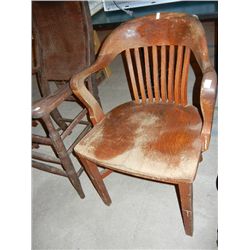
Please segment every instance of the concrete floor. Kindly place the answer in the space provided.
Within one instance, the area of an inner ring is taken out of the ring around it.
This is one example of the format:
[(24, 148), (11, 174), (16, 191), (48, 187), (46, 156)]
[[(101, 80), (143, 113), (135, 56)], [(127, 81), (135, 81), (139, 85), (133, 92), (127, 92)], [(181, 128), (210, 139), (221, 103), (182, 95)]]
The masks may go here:
[[(34, 169), (32, 171), (32, 243), (33, 249), (164, 249), (217, 249), (216, 241), (217, 237), (217, 192), (216, 188), (217, 166), (217, 106), (216, 108), (211, 141), (209, 150), (203, 154), (203, 160), (199, 167), (193, 189), (194, 195), (193, 199), (194, 205), (194, 232), (193, 237), (186, 236), (184, 230), (174, 186), (140, 179), (114, 173), (105, 178), (105, 183), (109, 191), (112, 202), (110, 208), (104, 205), (85, 173), (81, 175), (80, 180), (86, 196), (82, 201), (67, 179)], [(111, 64), (112, 76), (99, 86), (99, 94), (105, 112), (120, 104), (129, 101), (130, 97), (120, 56)], [(75, 104), (65, 103), (60, 108), (61, 112), (66, 116), (72, 117), (72, 114), (78, 110)], [(213, 57), (212, 25), (206, 25), (210, 53)], [(33, 87), (33, 100), (40, 97), (34, 80)], [(190, 69), (189, 91), (190, 93), (194, 80), (194, 75)], [(79, 162), (72, 156), (76, 169), (80, 167)], [(41, 127), (35, 127), (34, 132), (42, 133)], [(43, 147), (39, 150), (48, 151), (47, 147)], [(74, 133), (78, 132), (78, 127)], [(70, 142), (66, 140), (66, 145)]]

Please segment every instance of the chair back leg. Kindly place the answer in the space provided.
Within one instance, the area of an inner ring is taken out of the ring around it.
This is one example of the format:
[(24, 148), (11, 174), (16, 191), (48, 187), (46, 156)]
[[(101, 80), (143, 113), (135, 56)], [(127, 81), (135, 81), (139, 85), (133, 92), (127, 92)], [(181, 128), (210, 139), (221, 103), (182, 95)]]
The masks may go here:
[(179, 200), (181, 211), (185, 232), (187, 235), (192, 236), (193, 234), (193, 192), (192, 183), (179, 183), (177, 188), (179, 196)]
[(79, 178), (73, 166), (73, 164), (66, 149), (62, 140), (58, 132), (53, 125), (53, 124), (49, 116), (45, 116), (42, 118), (48, 130), (50, 139), (51, 139), (53, 148), (54, 148), (57, 154), (66, 173), (69, 179), (73, 186), (76, 190), (81, 198), (84, 198), (85, 196), (83, 192)]

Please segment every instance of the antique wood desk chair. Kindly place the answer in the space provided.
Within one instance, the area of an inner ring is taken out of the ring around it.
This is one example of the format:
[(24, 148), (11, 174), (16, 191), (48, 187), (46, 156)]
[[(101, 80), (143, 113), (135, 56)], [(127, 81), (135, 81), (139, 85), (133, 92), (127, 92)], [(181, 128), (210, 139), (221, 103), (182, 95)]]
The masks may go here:
[[(104, 43), (96, 61), (92, 66), (73, 77), (71, 81), (72, 90), (87, 107), (94, 127), (80, 142), (75, 148), (76, 153), (82, 162), (92, 182), (106, 206), (112, 203), (97, 167), (99, 165), (117, 172), (162, 182), (175, 184), (178, 188), (180, 199), (180, 205), (186, 234), (193, 235), (193, 226), (192, 185), (195, 177), (201, 153), (208, 149), (210, 139), (214, 107), (216, 96), (217, 77), (209, 58), (207, 44), (203, 27), (196, 17), (180, 13), (160, 13), (160, 15), (151, 15), (135, 19), (121, 25), (111, 33)], [(134, 100), (116, 107), (105, 115), (98, 103), (85, 86), (84, 79), (90, 75), (108, 65), (119, 53), (125, 53), (133, 91)], [(203, 73), (203, 78), (201, 84), (200, 99), (201, 115), (196, 108), (187, 102), (187, 89), (189, 62), (191, 51), (193, 53)]]
[[(32, 116), (33, 120), (40, 121), (46, 132), (47, 136), (42, 136), (35, 134), (32, 135), (32, 145), (34, 149), (32, 153), (32, 167), (55, 174), (67, 177), (75, 188), (81, 198), (85, 197), (80, 182), (79, 177), (83, 170), (81, 167), (77, 173), (70, 158), (74, 147), (92, 126), (90, 122), (82, 120), (86, 116), (87, 110), (81, 105), (81, 112), (73, 119), (67, 119), (62, 117), (57, 108), (66, 100), (74, 100), (80, 102), (74, 98), (72, 91), (69, 85), (69, 81), (72, 76), (91, 65), (95, 57), (93, 39), (93, 32), (89, 8), (87, 2), (33, 2), (32, 7), (34, 46), (34, 51), (36, 62), (33, 71), (37, 76), (38, 82), (43, 98), (34, 103), (32, 107)], [(64, 140), (70, 136), (74, 128), (80, 124), (84, 126), (78, 138), (66, 149)], [(98, 99), (97, 87), (95, 83), (95, 77), (91, 76), (85, 81), (90, 92)], [(37, 151), (39, 144), (51, 146), (55, 154), (54, 156)], [(58, 86), (58, 90), (52, 94), (49, 81), (55, 81)], [(59, 127), (57, 130), (51, 118), (52, 117)], [(59, 165), (59, 167), (49, 164), (47, 162)]]

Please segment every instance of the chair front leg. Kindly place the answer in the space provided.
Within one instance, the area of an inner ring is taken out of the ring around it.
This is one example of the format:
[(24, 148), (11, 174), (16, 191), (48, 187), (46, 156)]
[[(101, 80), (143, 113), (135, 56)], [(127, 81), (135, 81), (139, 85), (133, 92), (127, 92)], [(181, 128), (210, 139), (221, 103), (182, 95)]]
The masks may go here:
[(87, 173), (90, 178), (93, 185), (103, 201), (108, 207), (111, 203), (112, 202), (105, 185), (103, 181), (103, 179), (98, 169), (97, 165), (90, 161), (78, 154), (78, 156)]
[(52, 122), (49, 116), (46, 116), (42, 118), (49, 132), (49, 137), (51, 138), (52, 144), (56, 152), (56, 153), (60, 159), (62, 165), (71, 183), (78, 193), (82, 200), (85, 196), (81, 186), (81, 184), (74, 167), (61, 138), (58, 132), (54, 127)]
[(182, 215), (183, 222), (185, 230), (185, 232), (187, 235), (192, 236), (193, 232), (193, 192), (192, 183), (179, 183), (177, 188), (179, 193), (181, 211)]

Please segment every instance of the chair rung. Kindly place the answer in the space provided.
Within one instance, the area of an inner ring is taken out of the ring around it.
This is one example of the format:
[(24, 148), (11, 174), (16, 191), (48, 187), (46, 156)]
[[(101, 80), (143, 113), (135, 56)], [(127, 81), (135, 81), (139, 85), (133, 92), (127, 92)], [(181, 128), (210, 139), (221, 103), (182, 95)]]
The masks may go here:
[(61, 163), (60, 159), (53, 156), (52, 156), (45, 154), (33, 151), (32, 154), (32, 158), (39, 160), (42, 160), (48, 162), (54, 163), (61, 164)]
[(81, 120), (86, 114), (87, 112), (86, 108), (85, 110), (82, 110), (74, 119), (67, 128), (62, 134), (61, 136), (62, 140), (66, 138), (66, 136), (67, 136), (71, 133), (73, 129)]
[(100, 172), (102, 179), (103, 179), (112, 173), (113, 171), (109, 169), (105, 169)]
[(32, 167), (43, 171), (51, 173), (62, 176), (67, 177), (67, 174), (62, 170), (55, 167), (44, 164), (36, 161), (32, 161)]
[(32, 142), (34, 143), (48, 145), (52, 145), (51, 139), (50, 138), (36, 135), (33, 134), (32, 137)]
[[(66, 122), (70, 122), (70, 123), (74, 121), (74, 119), (64, 118), (62, 119)], [(87, 121), (80, 121), (79, 124), (86, 125), (87, 125), (91, 122)]]
[(78, 142), (82, 139), (92, 126), (90, 123), (89, 125), (84, 128), (84, 129), (74, 142), (68, 149), (67, 151), (68, 153), (72, 153), (73, 149)]
[(80, 167), (80, 168), (77, 172), (77, 176), (79, 177), (82, 173), (84, 169), (82, 168), (84, 167)]
[(36, 148), (37, 150), (39, 148), (39, 144), (35, 143), (32, 143), (32, 149)]

